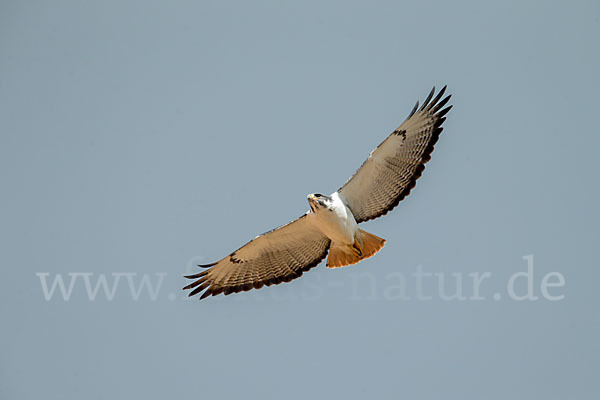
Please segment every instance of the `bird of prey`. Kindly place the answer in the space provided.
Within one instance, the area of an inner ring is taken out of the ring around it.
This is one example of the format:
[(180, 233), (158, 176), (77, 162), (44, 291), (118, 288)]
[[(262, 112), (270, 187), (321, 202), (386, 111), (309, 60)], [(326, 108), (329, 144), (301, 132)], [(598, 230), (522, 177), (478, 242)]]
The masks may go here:
[(417, 103), (405, 121), (396, 129), (373, 151), (362, 165), (342, 187), (329, 196), (315, 193), (308, 195), (309, 211), (294, 221), (258, 236), (240, 248), (216, 262), (206, 265), (199, 265), (204, 271), (185, 277), (194, 281), (183, 288), (190, 291), (189, 297), (203, 292), (199, 299), (224, 293), (225, 295), (291, 281), (317, 265), (329, 254), (326, 266), (332, 268), (354, 264), (377, 253), (385, 245), (385, 240), (359, 228), (357, 224), (385, 215), (407, 196), (424, 170), (424, 164), (428, 161), (441, 132), (445, 116), (452, 106), (445, 107), (451, 96), (443, 97), (446, 86), (434, 98), (435, 88), (431, 91), (421, 107)]

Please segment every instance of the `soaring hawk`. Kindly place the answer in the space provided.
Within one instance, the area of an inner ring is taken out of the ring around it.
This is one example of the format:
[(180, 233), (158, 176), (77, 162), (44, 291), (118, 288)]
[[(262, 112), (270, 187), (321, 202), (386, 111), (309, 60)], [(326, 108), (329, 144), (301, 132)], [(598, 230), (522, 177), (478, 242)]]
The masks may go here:
[(434, 98), (435, 88), (430, 92), (421, 108), (417, 103), (405, 121), (395, 130), (372, 152), (364, 163), (342, 187), (329, 196), (318, 194), (308, 194), (309, 211), (299, 218), (285, 225), (258, 236), (240, 248), (216, 262), (206, 265), (200, 265), (205, 271), (185, 277), (195, 280), (183, 289), (190, 290), (189, 297), (203, 292), (200, 299), (224, 293), (225, 295), (291, 281), (317, 265), (329, 254), (326, 266), (332, 268), (354, 264), (377, 253), (385, 245), (385, 240), (359, 228), (357, 224), (386, 214), (408, 195), (421, 175), (439, 137), (446, 114), (453, 106), (444, 107), (452, 96), (443, 97), (446, 86)]

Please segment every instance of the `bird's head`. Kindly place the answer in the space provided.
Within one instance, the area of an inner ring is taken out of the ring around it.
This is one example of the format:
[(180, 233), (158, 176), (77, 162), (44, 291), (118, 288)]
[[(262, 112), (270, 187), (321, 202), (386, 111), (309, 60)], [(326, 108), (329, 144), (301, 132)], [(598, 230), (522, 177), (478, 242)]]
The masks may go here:
[(315, 194), (310, 194), (307, 196), (308, 200), (310, 206), (312, 211), (315, 212), (319, 209), (322, 208), (329, 208), (332, 203), (332, 199), (330, 197), (317, 193), (313, 193)]

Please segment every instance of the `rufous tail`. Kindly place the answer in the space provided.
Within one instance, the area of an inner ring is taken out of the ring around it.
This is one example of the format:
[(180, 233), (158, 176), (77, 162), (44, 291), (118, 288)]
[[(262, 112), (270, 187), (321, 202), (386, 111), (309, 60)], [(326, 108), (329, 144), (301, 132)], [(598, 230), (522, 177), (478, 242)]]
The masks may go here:
[(346, 245), (332, 244), (329, 254), (326, 266), (332, 268), (341, 267), (357, 263), (362, 260), (370, 257), (377, 253), (385, 244), (386, 240), (360, 229), (360, 233), (362, 236), (363, 246), (360, 252), (354, 246)]

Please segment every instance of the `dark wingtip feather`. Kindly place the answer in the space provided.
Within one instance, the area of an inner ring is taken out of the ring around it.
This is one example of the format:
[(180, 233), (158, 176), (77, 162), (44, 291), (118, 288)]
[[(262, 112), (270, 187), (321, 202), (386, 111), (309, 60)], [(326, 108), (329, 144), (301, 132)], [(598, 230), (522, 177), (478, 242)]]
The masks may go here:
[(200, 278), (206, 275), (209, 271), (202, 271), (204, 272), (196, 273), (198, 274), (184, 276), (185, 278), (190, 279), (195, 279)]
[(434, 108), (438, 103), (438, 102), (442, 97), (444, 94), (446, 90), (446, 86), (444, 86), (444, 87), (431, 102), (428, 108), (430, 110)]
[(415, 105), (410, 113), (407, 118), (407, 119), (413, 116), (417, 110), (419, 106), (419, 102), (418, 99)]
[(429, 102), (433, 96), (435, 92), (435, 86), (434, 86), (424, 102), (420, 109), (420, 111), (424, 110), (427, 106)]
[(202, 265), (200, 264), (198, 264), (198, 267), (203, 268), (209, 268), (217, 264), (217, 262), (214, 262), (214, 263)]
[(442, 117), (446, 114), (452, 109), (453, 105), (451, 105), (441, 110), (437, 115), (438, 117)]
[(209, 289), (203, 293), (199, 298), (199, 300), (201, 300), (205, 299), (205, 298), (210, 296), (212, 293), (210, 289)]
[(204, 282), (204, 283), (196, 288), (192, 291), (190, 292), (188, 296), (191, 297), (199, 293), (205, 289), (210, 285), (210, 282)]
[(206, 282), (207, 277), (203, 278), (193, 282), (190, 284), (184, 287), (182, 290), (188, 290), (193, 288), (201, 284), (202, 283)]
[(431, 112), (435, 114), (438, 111), (447, 104), (451, 97), (451, 95), (449, 95), (443, 99), (432, 108)]

